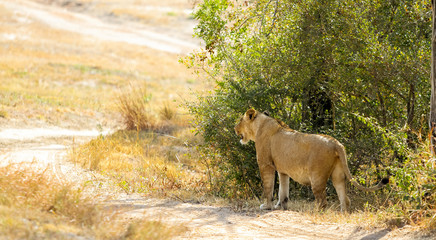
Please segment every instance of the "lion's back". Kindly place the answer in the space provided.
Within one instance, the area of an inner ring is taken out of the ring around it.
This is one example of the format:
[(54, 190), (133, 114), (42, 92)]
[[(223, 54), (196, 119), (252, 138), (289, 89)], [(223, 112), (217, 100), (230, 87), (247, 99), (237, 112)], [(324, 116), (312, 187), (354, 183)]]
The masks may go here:
[(333, 165), (338, 157), (336, 149), (338, 141), (331, 137), (323, 135), (301, 133), (296, 131), (283, 130), (276, 133), (276, 135), (271, 138), (271, 153), (278, 171), (287, 172), (303, 171), (315, 168), (324, 167), (329, 167)]

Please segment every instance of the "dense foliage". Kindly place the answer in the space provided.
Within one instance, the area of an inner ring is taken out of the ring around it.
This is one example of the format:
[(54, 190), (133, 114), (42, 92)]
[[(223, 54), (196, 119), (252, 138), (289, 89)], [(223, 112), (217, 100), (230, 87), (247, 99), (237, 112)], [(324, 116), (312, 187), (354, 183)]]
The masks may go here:
[[(194, 15), (199, 22), (195, 34), (205, 42), (205, 49), (192, 55), (185, 59), (185, 63), (204, 72), (216, 83), (216, 88), (207, 95), (200, 96), (198, 101), (189, 106), (196, 119), (197, 130), (205, 139), (203, 153), (210, 171), (211, 185), (219, 195), (233, 197), (260, 196), (261, 192), (259, 175), (253, 145), (241, 146), (233, 129), (238, 119), (250, 106), (262, 111), (267, 110), (270, 115), (286, 122), (291, 128), (304, 132), (330, 134), (344, 144), (348, 152), (350, 170), (364, 183), (371, 186), (378, 178), (390, 174), (399, 179), (404, 165), (410, 166), (410, 157), (426, 137), (430, 90), (430, 69), (431, 7), (428, 1), (339, 0), (301, 1), (260, 0), (253, 1), (205, 0), (197, 9)], [(298, 196), (302, 192), (300, 188), (290, 196)], [(429, 187), (425, 192), (434, 191), (434, 184)], [(420, 187), (419, 200), (425, 195)], [(425, 171), (432, 171), (429, 165)]]

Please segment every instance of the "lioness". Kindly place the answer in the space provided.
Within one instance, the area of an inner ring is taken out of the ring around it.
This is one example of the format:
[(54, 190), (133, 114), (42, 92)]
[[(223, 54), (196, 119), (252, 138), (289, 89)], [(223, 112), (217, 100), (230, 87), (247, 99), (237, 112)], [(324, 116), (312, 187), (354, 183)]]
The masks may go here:
[(380, 189), (390, 181), (386, 177), (377, 186), (369, 188), (360, 185), (353, 179), (348, 168), (344, 146), (335, 139), (329, 136), (323, 135), (301, 133), (291, 129), (285, 124), (253, 109), (248, 109), (235, 128), (236, 134), (241, 138), (240, 142), (245, 145), (251, 140), (255, 142), (257, 160), (263, 184), (264, 195), (267, 199), (267, 203), (260, 206), (261, 209), (266, 210), (272, 209), (274, 181), (275, 179), (275, 171), (277, 171), (279, 176), (279, 199), (274, 208), (276, 209), (280, 208), (287, 209), (287, 203), (289, 196), (289, 176), (298, 183), (311, 186), (316, 201), (319, 207), (325, 207), (327, 203), (326, 198), (326, 188), (327, 180), (331, 177), (334, 186), (338, 195), (341, 207), (341, 211), (346, 212), (350, 204), (350, 201), (346, 194), (346, 179), (350, 180), (358, 189), (368, 191), (374, 191)]

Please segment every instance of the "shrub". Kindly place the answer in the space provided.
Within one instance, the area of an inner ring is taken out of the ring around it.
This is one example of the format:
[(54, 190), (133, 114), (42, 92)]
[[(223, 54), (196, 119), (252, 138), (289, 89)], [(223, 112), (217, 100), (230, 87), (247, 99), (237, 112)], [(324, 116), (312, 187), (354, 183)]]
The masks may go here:
[(423, 221), (427, 228), (436, 229), (436, 162), (432, 155), (425, 148), (421, 148), (422, 152), (411, 154), (409, 157), (404, 163), (397, 163), (392, 165), (391, 170), (393, 175), (391, 184), (393, 192), (392, 207), (397, 208), (403, 213), (409, 223), (418, 224)]
[[(225, 0), (205, 0), (193, 15), (199, 22), (195, 33), (205, 41), (205, 50), (194, 53), (183, 60), (188, 66), (204, 70), (216, 84), (216, 88), (207, 96), (200, 96), (197, 102), (188, 105), (194, 116), (198, 134), (204, 136), (205, 144), (200, 148), (205, 157), (204, 164), (208, 167), (211, 186), (216, 189), (216, 194), (233, 197), (259, 196), (261, 188), (253, 145), (240, 146), (233, 129), (238, 118), (250, 107), (269, 112), (271, 116), (282, 120), (292, 128), (303, 132), (327, 134), (333, 136), (346, 146), (351, 172), (359, 177), (373, 168), (375, 174), (360, 179), (369, 185), (387, 174), (387, 167), (404, 163), (422, 136), (420, 132), (428, 130), (424, 120), (428, 109), (430, 87), (428, 83), (430, 47), (429, 42), (430, 5), (419, 7), (416, 1), (407, 2), (400, 10), (395, 3), (383, 1), (295, 1), (287, 2), (260, 0), (247, 5)], [(296, 186), (293, 191), (297, 196), (304, 189)]]
[(219, 196), (233, 198), (250, 198), (254, 196), (260, 196), (262, 191), (254, 146), (251, 142), (249, 145), (241, 145), (233, 129), (236, 121), (242, 112), (240, 113), (218, 102), (225, 100), (218, 96), (210, 97), (190, 106), (192, 113), (196, 116), (195, 123), (198, 132), (201, 133), (204, 139), (204, 144), (200, 145), (199, 149), (202, 154), (201, 161), (204, 166), (206, 166), (209, 178), (209, 184), (212, 191)]

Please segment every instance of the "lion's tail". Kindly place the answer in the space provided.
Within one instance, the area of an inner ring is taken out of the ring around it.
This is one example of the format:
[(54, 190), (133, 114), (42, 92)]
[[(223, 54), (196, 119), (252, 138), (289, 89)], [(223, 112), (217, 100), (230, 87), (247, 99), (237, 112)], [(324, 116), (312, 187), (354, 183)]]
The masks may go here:
[(336, 148), (346, 176), (349, 181), (360, 190), (365, 191), (374, 191), (378, 190), (382, 188), (389, 183), (389, 178), (383, 178), (376, 186), (370, 187), (365, 187), (359, 184), (352, 176), (348, 167), (346, 154), (345, 149), (342, 144), (339, 143)]

